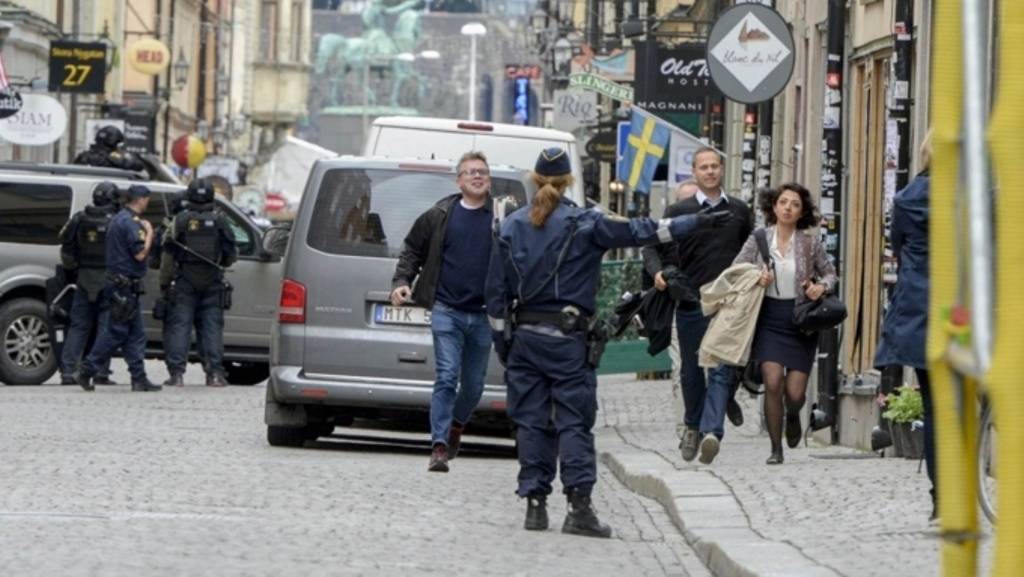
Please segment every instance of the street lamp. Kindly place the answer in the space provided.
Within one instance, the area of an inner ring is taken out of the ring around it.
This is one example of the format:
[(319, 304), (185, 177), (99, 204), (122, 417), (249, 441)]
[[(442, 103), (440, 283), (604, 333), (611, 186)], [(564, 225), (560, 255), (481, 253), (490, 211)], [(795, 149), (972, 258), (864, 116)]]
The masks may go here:
[(487, 31), (486, 27), (482, 24), (477, 22), (472, 22), (464, 25), (461, 29), (461, 34), (470, 37), (471, 43), (470, 57), (469, 108), (469, 121), (475, 121), (476, 96), (476, 47), (477, 37), (485, 35)]
[(553, 49), (553, 61), (555, 70), (558, 76), (563, 78), (568, 77), (569, 67), (573, 54), (573, 47), (570, 41), (566, 37), (561, 37), (555, 43)]
[(183, 50), (179, 45), (179, 55), (172, 67), (173, 71), (175, 87), (179, 89), (183, 88), (187, 82), (188, 78), (188, 74), (190, 66), (184, 54)]

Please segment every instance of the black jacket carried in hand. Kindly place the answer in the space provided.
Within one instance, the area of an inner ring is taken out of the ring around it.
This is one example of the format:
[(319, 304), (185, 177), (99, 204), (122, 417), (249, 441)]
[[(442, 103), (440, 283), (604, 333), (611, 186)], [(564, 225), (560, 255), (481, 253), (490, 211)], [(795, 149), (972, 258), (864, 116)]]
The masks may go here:
[[(732, 220), (720, 227), (702, 229), (678, 242), (649, 246), (642, 249), (645, 270), (653, 277), (669, 265), (676, 265), (685, 277), (690, 291), (680, 303), (681, 307), (691, 309), (699, 308), (699, 290), (702, 285), (712, 281), (724, 270), (729, 267), (753, 230), (752, 212), (745, 202), (733, 197), (728, 197), (713, 210), (729, 210), (733, 216)], [(695, 214), (704, 209), (695, 196), (673, 204), (666, 208), (663, 218), (670, 218), (684, 214)]]
[[(417, 305), (431, 309), (434, 303), (439, 280), (447, 221), (452, 207), (462, 196), (460, 192), (442, 199), (418, 217), (404, 240), (403, 246), (392, 281), (392, 290), (401, 286), (413, 286), (412, 301)], [(489, 198), (484, 210), (493, 213), (493, 203)]]

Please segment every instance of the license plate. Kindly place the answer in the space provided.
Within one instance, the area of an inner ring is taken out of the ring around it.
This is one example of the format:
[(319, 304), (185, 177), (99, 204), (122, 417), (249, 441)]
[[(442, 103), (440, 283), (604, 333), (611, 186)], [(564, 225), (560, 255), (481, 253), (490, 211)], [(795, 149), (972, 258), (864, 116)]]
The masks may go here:
[(374, 322), (377, 324), (392, 324), (422, 326), (430, 326), (430, 311), (424, 308), (407, 306), (397, 307), (389, 305), (374, 304)]

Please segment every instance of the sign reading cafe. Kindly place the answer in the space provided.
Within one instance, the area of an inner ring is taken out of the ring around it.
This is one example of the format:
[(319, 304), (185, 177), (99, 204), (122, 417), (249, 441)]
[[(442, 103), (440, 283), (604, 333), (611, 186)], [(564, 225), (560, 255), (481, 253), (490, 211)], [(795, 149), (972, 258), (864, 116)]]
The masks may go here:
[(706, 97), (718, 96), (719, 92), (712, 82), (706, 58), (706, 50), (703, 44), (682, 44), (672, 47), (662, 46), (649, 42), (635, 42), (636, 58), (636, 104), (644, 110), (695, 113), (704, 112)]

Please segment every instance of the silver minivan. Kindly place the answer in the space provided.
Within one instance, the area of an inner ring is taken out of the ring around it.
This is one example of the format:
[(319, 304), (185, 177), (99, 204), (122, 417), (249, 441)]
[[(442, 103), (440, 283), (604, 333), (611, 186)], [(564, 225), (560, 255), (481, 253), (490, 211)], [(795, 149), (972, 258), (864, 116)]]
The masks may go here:
[[(435, 373), (429, 310), (413, 306), (393, 307), (389, 301), (392, 276), (406, 235), (417, 217), (443, 197), (457, 193), (454, 162), (438, 160), (344, 157), (315, 162), (287, 244), (278, 315), (272, 330), (270, 378), (268, 382), (265, 417), (269, 444), (276, 446), (301, 446), (304, 442), (330, 433), (336, 425), (349, 425), (354, 418), (387, 418), (397, 414), (428, 413)], [(504, 421), (506, 403), (501, 368), (493, 354), (485, 381), (485, 390), (473, 420)], [(533, 193), (523, 170), (492, 164), (492, 197), (510, 197), (521, 207)]]
[[(19, 163), (0, 163), (0, 382), (7, 384), (40, 384), (52, 376), (58, 367), (47, 316), (45, 280), (54, 275), (55, 266), (60, 262), (58, 233), (70, 216), (91, 202), (92, 191), (99, 182), (109, 180), (123, 188), (135, 183), (143, 183), (153, 191), (145, 217), (156, 227), (168, 211), (167, 195), (185, 190), (180, 184), (150, 181), (141, 174), (115, 169), (78, 166)], [(224, 340), (226, 377), (230, 383), (251, 385), (265, 380), (267, 375), (271, 324), (275, 314), (282, 269), (281, 259), (263, 250), (263, 230), (234, 205), (218, 197), (216, 203), (227, 217), (239, 249), (239, 258), (225, 276), (236, 287), (232, 308), (225, 313)], [(147, 357), (162, 357), (162, 324), (152, 318), (151, 310), (159, 291), (156, 271), (150, 271), (145, 280), (146, 292), (142, 300), (147, 339)]]

